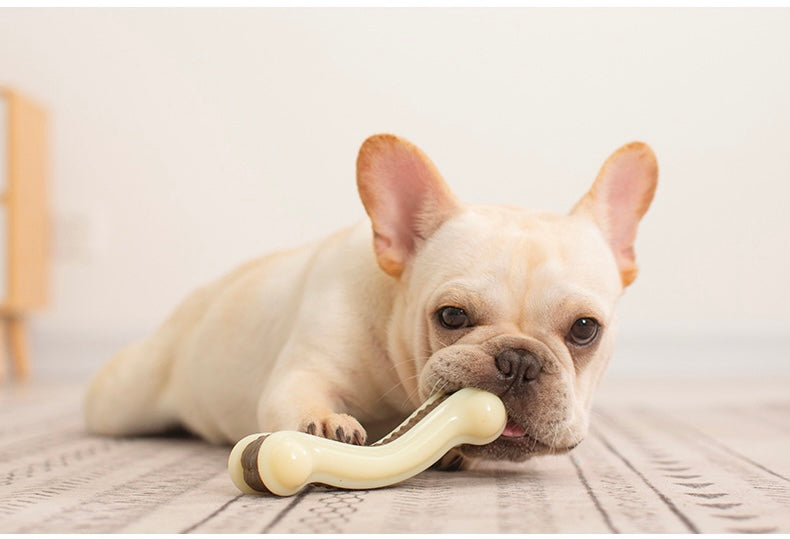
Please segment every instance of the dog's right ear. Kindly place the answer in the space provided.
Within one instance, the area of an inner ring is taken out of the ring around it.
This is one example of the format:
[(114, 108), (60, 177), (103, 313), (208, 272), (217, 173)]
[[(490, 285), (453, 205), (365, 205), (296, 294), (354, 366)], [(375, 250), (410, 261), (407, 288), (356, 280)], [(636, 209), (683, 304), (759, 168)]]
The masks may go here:
[(409, 142), (393, 135), (379, 134), (369, 138), (361, 145), (357, 161), (357, 185), (362, 202), (372, 222), (374, 237), (374, 250), (380, 267), (387, 273), (396, 277), (400, 276), (421, 242), (428, 238), (443, 222), (457, 211), (459, 204), (430, 159), (418, 148)]

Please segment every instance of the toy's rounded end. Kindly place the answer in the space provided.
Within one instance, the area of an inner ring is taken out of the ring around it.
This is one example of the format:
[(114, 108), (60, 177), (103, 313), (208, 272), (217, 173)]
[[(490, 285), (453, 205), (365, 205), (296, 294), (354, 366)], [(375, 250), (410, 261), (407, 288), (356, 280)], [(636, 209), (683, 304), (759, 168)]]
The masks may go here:
[(286, 496), (294, 494), (307, 485), (314, 468), (312, 454), (294, 437), (288, 436), (287, 431), (274, 434), (266, 449), (259, 452), (258, 465), (261, 477), (265, 478), (267, 488), (272, 492), (279, 495)]
[(467, 388), (461, 391), (468, 391), (470, 395), (466, 402), (465, 418), (467, 433), (474, 438), (494, 440), (502, 433), (507, 423), (507, 412), (500, 398), (494, 394), (481, 390)]
[(252, 434), (240, 440), (233, 448), (228, 459), (228, 470), (232, 481), (239, 490), (246, 494), (250, 494), (259, 492), (246, 483), (244, 476), (244, 470), (242, 462), (242, 457), (245, 450), (251, 443), (259, 439), (263, 435), (259, 434)]

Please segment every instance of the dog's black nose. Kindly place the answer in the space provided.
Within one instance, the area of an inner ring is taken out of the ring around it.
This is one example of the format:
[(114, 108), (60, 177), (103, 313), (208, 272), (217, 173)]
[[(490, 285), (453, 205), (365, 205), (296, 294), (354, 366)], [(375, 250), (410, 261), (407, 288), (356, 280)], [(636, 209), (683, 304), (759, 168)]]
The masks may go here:
[(537, 379), (541, 370), (541, 365), (539, 360), (529, 351), (522, 349), (506, 349), (499, 353), (495, 357), (495, 364), (500, 374), (503, 379), (517, 385), (531, 382)]

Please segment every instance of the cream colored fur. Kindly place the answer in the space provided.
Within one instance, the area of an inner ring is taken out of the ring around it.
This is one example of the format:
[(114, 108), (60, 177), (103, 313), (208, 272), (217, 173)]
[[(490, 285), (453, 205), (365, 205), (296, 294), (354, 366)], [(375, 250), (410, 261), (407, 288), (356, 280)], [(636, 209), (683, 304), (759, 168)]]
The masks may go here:
[[(257, 259), (191, 294), (153, 335), (119, 352), (96, 376), (86, 396), (86, 423), (91, 432), (120, 435), (158, 432), (180, 424), (214, 443), (232, 443), (253, 432), (297, 429), (357, 444), (385, 433), (433, 392), (472, 385), (501, 394), (514, 422), (528, 433), (467, 455), (518, 460), (532, 454), (564, 451), (576, 445), (586, 433), (592, 394), (611, 356), (616, 326), (615, 305), (624, 287), (636, 276), (632, 246), (637, 224), (652, 199), (656, 177), (655, 159), (647, 146), (637, 143), (622, 148), (606, 162), (594, 185), (570, 215), (544, 214), (503, 207), (466, 206), (456, 200), (431, 162), (413, 144), (387, 134), (366, 140), (358, 159), (358, 189), (371, 219), (305, 247)], [(528, 350), (540, 367), (540, 377), (521, 386), (505, 384), (494, 360), (507, 349)], [(595, 317), (603, 329), (593, 348), (569, 345), (568, 328), (580, 317)], [(462, 330), (447, 330), (437, 320), (437, 310), (446, 304), (462, 307), (477, 323)]]

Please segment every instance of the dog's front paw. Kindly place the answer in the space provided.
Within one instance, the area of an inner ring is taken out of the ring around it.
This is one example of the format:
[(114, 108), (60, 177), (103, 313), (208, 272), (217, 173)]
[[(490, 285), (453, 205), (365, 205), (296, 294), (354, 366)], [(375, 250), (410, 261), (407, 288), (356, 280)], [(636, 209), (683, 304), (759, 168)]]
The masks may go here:
[(334, 413), (322, 418), (310, 418), (302, 422), (300, 430), (307, 433), (350, 444), (359, 445), (365, 445), (366, 439), (366, 431), (356, 419), (350, 415)]

